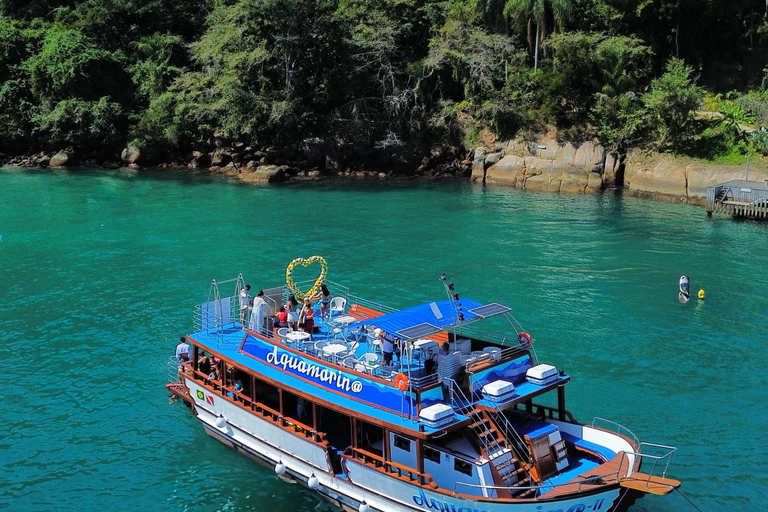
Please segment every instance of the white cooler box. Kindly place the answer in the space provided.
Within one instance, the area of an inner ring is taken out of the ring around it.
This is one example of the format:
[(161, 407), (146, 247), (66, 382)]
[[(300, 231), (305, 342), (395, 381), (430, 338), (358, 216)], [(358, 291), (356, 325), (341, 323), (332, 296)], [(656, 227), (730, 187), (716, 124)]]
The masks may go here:
[(433, 428), (439, 428), (447, 425), (453, 422), (455, 415), (453, 408), (451, 406), (444, 404), (436, 404), (420, 410), (419, 416), (420, 420), (427, 426)]
[(490, 402), (498, 403), (505, 402), (512, 399), (515, 395), (515, 387), (513, 383), (502, 380), (496, 380), (485, 385), (482, 389), (483, 397)]
[(540, 385), (544, 385), (549, 384), (557, 380), (558, 375), (558, 371), (555, 366), (544, 364), (539, 364), (527, 370), (526, 375), (527, 381), (533, 384)]

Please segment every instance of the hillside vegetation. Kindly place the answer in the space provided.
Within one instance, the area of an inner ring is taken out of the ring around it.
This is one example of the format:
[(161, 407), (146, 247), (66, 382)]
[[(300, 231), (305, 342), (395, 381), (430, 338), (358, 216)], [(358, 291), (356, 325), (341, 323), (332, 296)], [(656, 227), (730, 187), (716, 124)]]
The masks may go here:
[(418, 152), (435, 144), (471, 146), (487, 135), (500, 139), (555, 130), (558, 138), (577, 141), (596, 140), (613, 152), (640, 147), (710, 159), (768, 151), (768, 70), (768, 1), (758, 0), (163, 0), (0, 0), (0, 152), (17, 153), (73, 147), (81, 150), (114, 154), (129, 144), (148, 154), (179, 154), (234, 143), (260, 148), (299, 148), (310, 140), (372, 152), (397, 149)]

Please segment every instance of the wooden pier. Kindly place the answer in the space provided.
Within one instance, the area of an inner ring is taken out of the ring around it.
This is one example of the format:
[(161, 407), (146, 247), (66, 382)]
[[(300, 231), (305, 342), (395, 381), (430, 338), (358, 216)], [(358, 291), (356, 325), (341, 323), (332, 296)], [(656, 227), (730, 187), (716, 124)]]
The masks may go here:
[(707, 188), (707, 213), (710, 217), (713, 212), (724, 213), (739, 218), (763, 220), (768, 220), (768, 180), (760, 181), (733, 180)]

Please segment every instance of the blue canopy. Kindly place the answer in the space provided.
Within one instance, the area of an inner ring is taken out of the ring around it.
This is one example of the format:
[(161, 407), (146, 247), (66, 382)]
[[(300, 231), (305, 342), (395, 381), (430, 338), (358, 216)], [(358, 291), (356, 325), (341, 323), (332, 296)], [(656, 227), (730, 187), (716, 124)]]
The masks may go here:
[(353, 324), (351, 327), (366, 325), (378, 327), (387, 333), (403, 338), (414, 339), (433, 334), (447, 328), (456, 327), (466, 322), (510, 311), (508, 307), (497, 304), (481, 305), (483, 304), (471, 299), (464, 298), (457, 301), (445, 300), (423, 304)]

